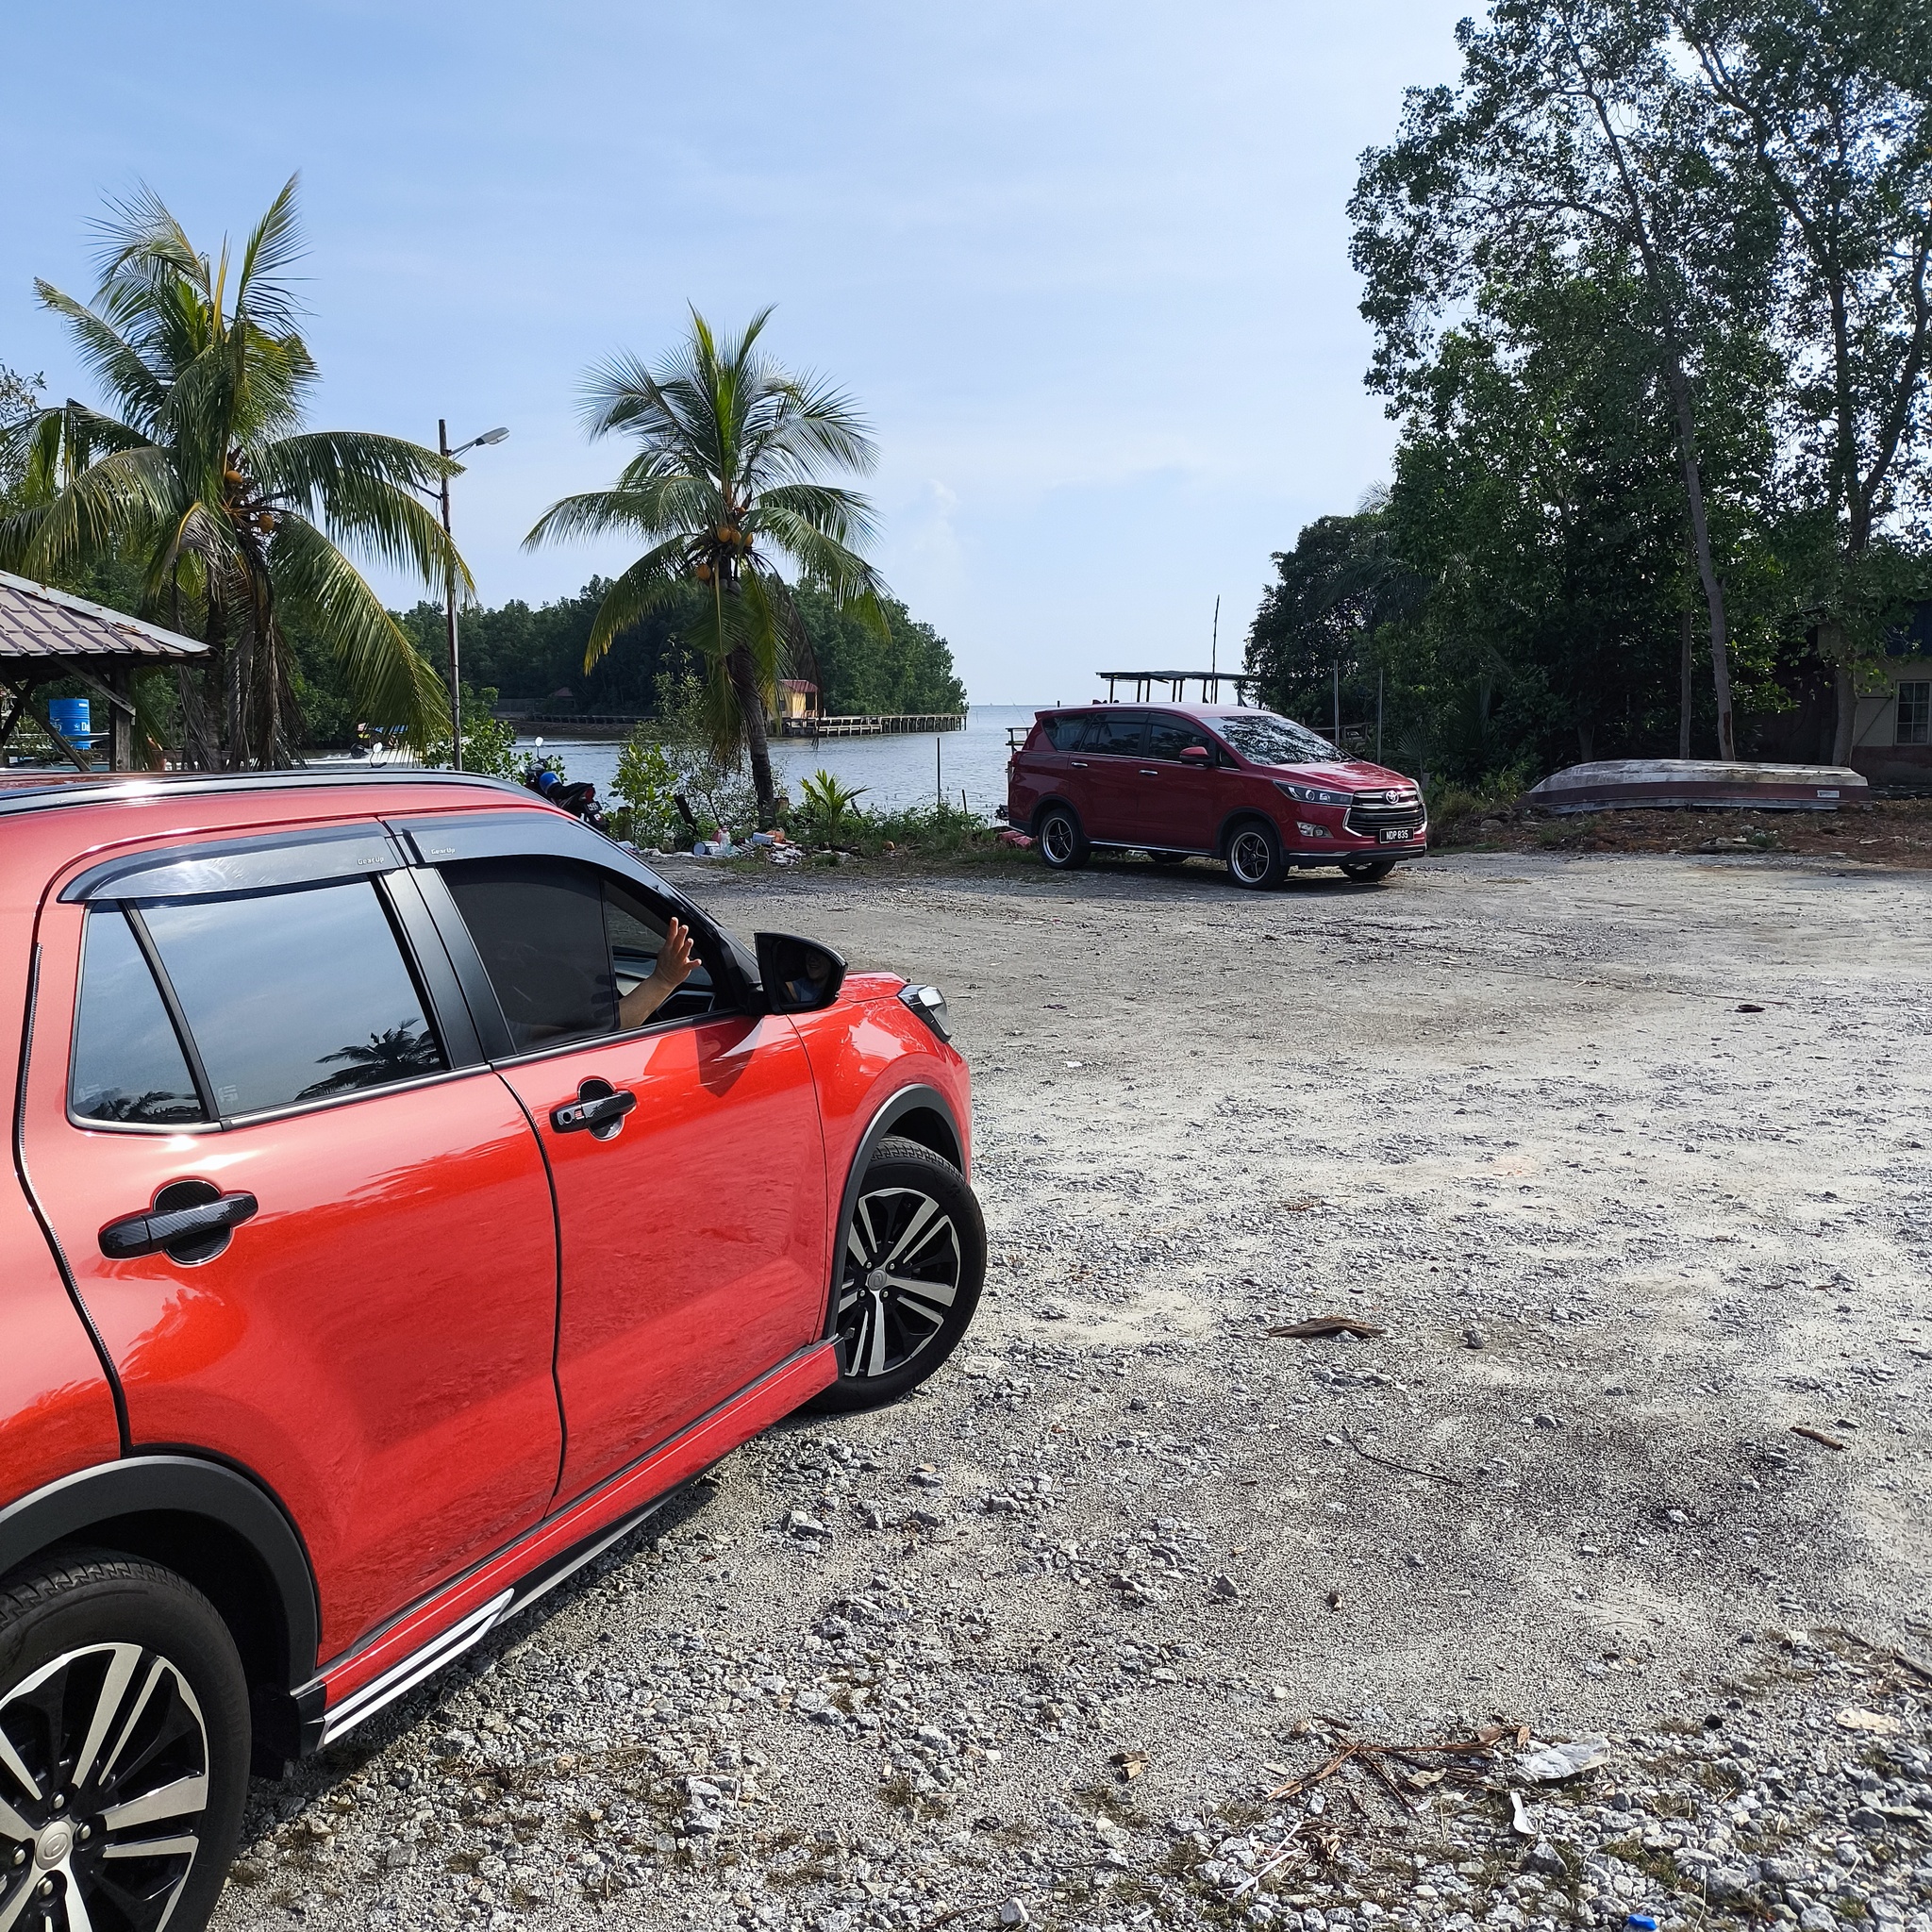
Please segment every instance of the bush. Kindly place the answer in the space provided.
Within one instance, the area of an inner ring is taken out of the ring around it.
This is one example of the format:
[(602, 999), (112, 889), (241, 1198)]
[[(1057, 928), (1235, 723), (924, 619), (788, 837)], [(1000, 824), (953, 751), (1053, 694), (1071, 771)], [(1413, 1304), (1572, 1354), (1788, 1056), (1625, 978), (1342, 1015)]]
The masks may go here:
[[(715, 827), (729, 827), (737, 837), (746, 837), (758, 823), (757, 799), (741, 758), (723, 762), (712, 754), (702, 726), (702, 688), (695, 676), (664, 675), (658, 681), (659, 717), (637, 725), (622, 746), (611, 790), (623, 810), (626, 835), (634, 843), (666, 849), (686, 849), (695, 838), (709, 838)], [(682, 795), (698, 824), (695, 834), (685, 824), (675, 801)], [(780, 786), (774, 801), (781, 824), (791, 813), (791, 802)]]
[[(499, 692), (492, 687), (477, 688), (462, 685), (462, 762), (466, 772), (515, 781), (524, 775), (524, 760), (515, 753), (515, 727), (492, 715)], [(423, 766), (429, 768), (446, 767), (451, 763), (452, 736), (445, 714), (422, 756)]]

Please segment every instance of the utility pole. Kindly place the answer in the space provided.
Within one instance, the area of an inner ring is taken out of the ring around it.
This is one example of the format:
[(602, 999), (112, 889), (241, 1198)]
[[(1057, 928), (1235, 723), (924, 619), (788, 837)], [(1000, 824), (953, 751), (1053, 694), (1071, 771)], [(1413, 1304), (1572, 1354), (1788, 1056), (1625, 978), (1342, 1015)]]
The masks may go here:
[(1333, 716), (1334, 722), (1333, 740), (1339, 751), (1341, 747), (1341, 719), (1340, 700), (1339, 669), (1339, 658), (1333, 665)]
[(1214, 702), (1218, 702), (1218, 614), (1221, 598), (1217, 592), (1214, 608), (1210, 647), (1210, 672), (1217, 674)]
[[(440, 502), (446, 544), (451, 554), (446, 568), (446, 609), (450, 709), (452, 728), (452, 770), (462, 770), (461, 721), (457, 597), (451, 522), (449, 475), (446, 469), (441, 480)], [(447, 439), (446, 419), (439, 419), (439, 448), (446, 462), (452, 454)]]

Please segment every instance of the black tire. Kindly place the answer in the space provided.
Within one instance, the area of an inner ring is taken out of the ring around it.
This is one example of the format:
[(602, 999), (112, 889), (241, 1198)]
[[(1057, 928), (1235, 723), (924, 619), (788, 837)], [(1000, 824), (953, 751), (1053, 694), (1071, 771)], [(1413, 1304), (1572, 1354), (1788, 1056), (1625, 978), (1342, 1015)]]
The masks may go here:
[[(165, 1918), (169, 1932), (202, 1932), (221, 1894), (239, 1837), (251, 1757), (247, 1684), (231, 1635), (209, 1602), (181, 1577), (155, 1563), (80, 1549), (51, 1557), (0, 1587), (0, 1729), (20, 1765), (0, 1764), (0, 1923), (12, 1923), (17, 1901), (28, 1907), (17, 1920), (24, 1932), (70, 1932), (81, 1923), (149, 1932)], [(87, 1921), (66, 1909), (71, 1888), (76, 1891)], [(128, 1857), (133, 1844), (160, 1846), (153, 1857)], [(36, 1782), (38, 1797), (17, 1774), (23, 1766)], [(20, 1902), (22, 1886), (40, 1894)]]
[(1350, 881), (1357, 883), (1377, 883), (1386, 878), (1392, 871), (1396, 862), (1392, 859), (1376, 859), (1357, 858), (1341, 861), (1341, 870)]
[(1086, 866), (1091, 857), (1091, 848), (1073, 807), (1055, 801), (1044, 808), (1038, 818), (1035, 830), (1036, 841), (1043, 860), (1049, 868), (1063, 871), (1076, 870)]
[(1173, 866), (1185, 863), (1188, 854), (1181, 852), (1150, 850), (1148, 855), (1154, 863), (1164, 866)]
[[(942, 1364), (970, 1324), (985, 1281), (986, 1240), (980, 1208), (963, 1176), (953, 1164), (919, 1143), (890, 1136), (879, 1142), (868, 1164), (849, 1224), (843, 1230), (834, 1295), (834, 1332), (844, 1341), (845, 1373), (809, 1406), (825, 1412), (849, 1412), (885, 1406), (917, 1387)], [(894, 1257), (900, 1267), (889, 1275), (883, 1263)]]
[(1237, 824), (1229, 833), (1225, 858), (1232, 882), (1246, 889), (1257, 891), (1273, 889), (1280, 884), (1285, 871), (1280, 839), (1272, 824), (1256, 817)]

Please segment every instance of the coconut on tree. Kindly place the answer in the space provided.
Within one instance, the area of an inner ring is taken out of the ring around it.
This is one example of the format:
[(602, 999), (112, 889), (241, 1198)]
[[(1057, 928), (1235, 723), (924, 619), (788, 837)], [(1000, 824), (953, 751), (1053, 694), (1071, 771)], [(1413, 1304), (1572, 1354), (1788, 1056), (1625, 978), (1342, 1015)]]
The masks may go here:
[(747, 755), (762, 826), (773, 824), (776, 806), (765, 721), (781, 667), (809, 664), (810, 644), (780, 566), (788, 561), (797, 576), (885, 632), (881, 579), (858, 550), (873, 534), (870, 505), (853, 491), (821, 480), (829, 467), (870, 472), (877, 454), (862, 419), (849, 398), (814, 376), (788, 374), (757, 348), (772, 310), (767, 307), (736, 337), (720, 338), (694, 308), (687, 341), (653, 369), (625, 354), (592, 370), (585, 385), (585, 422), (591, 439), (625, 434), (639, 446), (612, 487), (567, 497), (549, 508), (525, 541), (529, 548), (558, 539), (624, 533), (650, 547), (610, 584), (594, 621), (584, 661), (589, 670), (622, 632), (664, 604), (694, 591), (706, 614), (692, 638), (704, 661), (706, 726), (714, 752), (729, 764)]
[(318, 379), (285, 275), (302, 250), (291, 176), (232, 260), (226, 241), (215, 259), (197, 251), (168, 208), (146, 190), (109, 209), (97, 293), (87, 305), (39, 280), (40, 301), (64, 319), (106, 398), (100, 410), (75, 401), (28, 413), (0, 431), (0, 462), (10, 456), (25, 472), (24, 507), (0, 520), (0, 565), (43, 580), (107, 556), (133, 562), (142, 572), (141, 614), (208, 643), (207, 666), (179, 674), (184, 757), (201, 769), (254, 769), (290, 762), (298, 729), (287, 625), (295, 621), (336, 655), (358, 716), (425, 741), (443, 712), (441, 681), (340, 546), (346, 544), (436, 587), (474, 594), (469, 574), (420, 493), (458, 468), (425, 447), (375, 433), (305, 429), (307, 404)]

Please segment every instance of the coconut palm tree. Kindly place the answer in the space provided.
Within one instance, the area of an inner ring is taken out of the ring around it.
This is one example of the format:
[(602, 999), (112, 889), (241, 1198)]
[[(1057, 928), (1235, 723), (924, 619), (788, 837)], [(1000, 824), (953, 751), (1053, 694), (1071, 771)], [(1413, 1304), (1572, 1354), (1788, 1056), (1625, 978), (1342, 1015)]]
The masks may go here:
[(809, 641), (777, 564), (789, 558), (801, 581), (820, 587), (884, 631), (881, 580), (855, 548), (874, 534), (870, 508), (863, 496), (819, 479), (827, 464), (866, 472), (875, 461), (875, 449), (851, 400), (813, 376), (789, 375), (757, 349), (772, 309), (766, 308), (736, 337), (720, 339), (695, 308), (688, 340), (653, 370), (626, 353), (591, 371), (585, 386), (585, 422), (591, 439), (622, 432), (640, 445), (612, 488), (569, 496), (549, 508), (525, 541), (528, 548), (561, 538), (625, 532), (650, 546), (609, 586), (586, 647), (588, 670), (625, 628), (695, 586), (708, 612), (695, 639), (705, 659), (706, 726), (715, 752), (731, 765), (747, 753), (762, 825), (774, 823), (774, 798), (765, 719), (782, 664), (809, 660)]
[(25, 507), (0, 520), (0, 564), (43, 579), (104, 553), (132, 559), (143, 572), (142, 614), (204, 639), (211, 646), (206, 670), (181, 675), (184, 743), (192, 764), (235, 769), (288, 762), (296, 726), (285, 623), (296, 620), (335, 651), (360, 715), (425, 738), (443, 708), (440, 679), (338, 544), (474, 595), (469, 575), (419, 492), (454, 470), (435, 451), (370, 432), (304, 430), (305, 407), (319, 372), (300, 334), (285, 274), (301, 251), (292, 176), (231, 260), (225, 240), (216, 260), (195, 250), (174, 215), (148, 190), (109, 208), (98, 292), (88, 306), (38, 280), (40, 301), (63, 318), (109, 402), (99, 411), (75, 401), (28, 413), (0, 433), (0, 469), (9, 454), (25, 470)]

